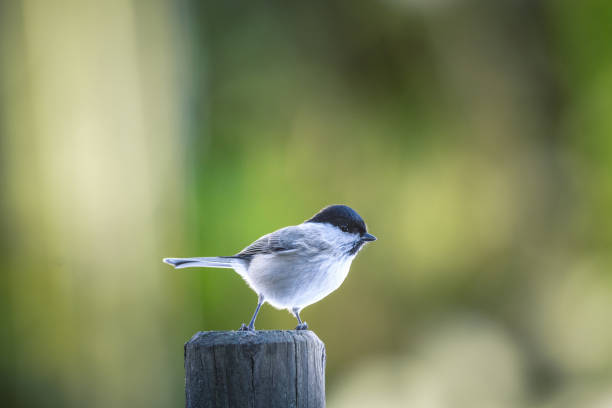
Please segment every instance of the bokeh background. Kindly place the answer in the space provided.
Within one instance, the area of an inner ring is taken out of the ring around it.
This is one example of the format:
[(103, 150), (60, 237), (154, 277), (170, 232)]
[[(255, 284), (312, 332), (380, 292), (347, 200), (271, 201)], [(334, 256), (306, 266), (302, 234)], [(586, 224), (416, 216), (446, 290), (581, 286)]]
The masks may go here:
[[(163, 256), (231, 255), (264, 233), (305, 220), (326, 204), (345, 203), (359, 211), (379, 240), (362, 250), (342, 288), (303, 312), (303, 317), (328, 347), (327, 391), (329, 407), (612, 408), (612, 54), (612, 3), (605, 1), (518, 1), (418, 0), (263, 2), (12, 0), (0, 2), (0, 350), (0, 404), (5, 407), (165, 407), (183, 405), (183, 343), (199, 330), (233, 330), (250, 318), (257, 298), (232, 271), (207, 269), (174, 270), (160, 261)], [(258, 329), (294, 328), (290, 314), (265, 306), (258, 320)]]

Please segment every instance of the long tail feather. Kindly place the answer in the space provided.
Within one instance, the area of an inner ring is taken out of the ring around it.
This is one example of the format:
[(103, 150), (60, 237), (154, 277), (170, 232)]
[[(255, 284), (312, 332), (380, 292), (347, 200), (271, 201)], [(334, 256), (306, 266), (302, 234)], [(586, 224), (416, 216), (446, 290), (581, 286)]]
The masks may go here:
[(202, 267), (225, 268), (233, 268), (231, 260), (227, 258), (215, 257), (197, 257), (193, 258), (164, 258), (162, 261), (173, 266), (178, 269), (180, 268), (195, 267)]

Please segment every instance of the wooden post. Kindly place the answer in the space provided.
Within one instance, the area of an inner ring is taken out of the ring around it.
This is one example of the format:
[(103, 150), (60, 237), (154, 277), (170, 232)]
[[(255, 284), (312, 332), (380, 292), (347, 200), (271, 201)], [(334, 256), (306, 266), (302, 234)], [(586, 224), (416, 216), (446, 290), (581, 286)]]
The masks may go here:
[(326, 359), (324, 343), (311, 331), (292, 331), (258, 331), (198, 332), (185, 344), (186, 400), (186, 408), (222, 407), (281, 408), (293, 407), (325, 408), (325, 363)]

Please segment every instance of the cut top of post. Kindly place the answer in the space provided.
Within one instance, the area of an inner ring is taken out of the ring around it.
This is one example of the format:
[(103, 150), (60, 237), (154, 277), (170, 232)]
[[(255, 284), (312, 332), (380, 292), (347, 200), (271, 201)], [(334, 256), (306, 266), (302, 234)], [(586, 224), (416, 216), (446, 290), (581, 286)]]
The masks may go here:
[(312, 341), (319, 344), (324, 347), (323, 343), (314, 332), (307, 330), (258, 330), (254, 331), (201, 331), (197, 333), (187, 342), (185, 346), (192, 345), (196, 345), (200, 347), (205, 347), (219, 345), (237, 345), (260, 344), (265, 343), (269, 344), (293, 342), (298, 341)]

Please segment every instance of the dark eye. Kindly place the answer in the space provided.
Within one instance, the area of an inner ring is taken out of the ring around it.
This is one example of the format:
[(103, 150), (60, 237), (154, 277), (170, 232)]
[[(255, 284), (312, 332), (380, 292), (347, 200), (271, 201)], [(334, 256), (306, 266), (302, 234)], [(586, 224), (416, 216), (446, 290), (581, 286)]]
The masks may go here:
[(349, 230), (348, 226), (344, 225), (343, 225), (340, 227), (343, 232), (348, 232)]

